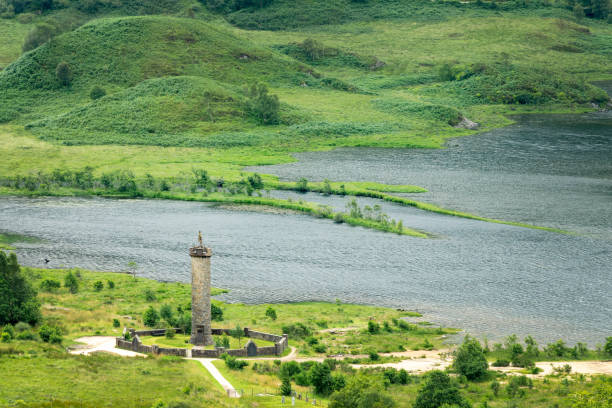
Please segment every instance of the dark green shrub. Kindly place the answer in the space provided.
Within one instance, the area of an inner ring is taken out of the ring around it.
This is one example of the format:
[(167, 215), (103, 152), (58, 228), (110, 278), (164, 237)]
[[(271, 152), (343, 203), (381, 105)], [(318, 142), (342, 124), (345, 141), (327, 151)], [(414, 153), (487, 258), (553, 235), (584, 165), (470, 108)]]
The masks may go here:
[(10, 342), (12, 338), (11, 337), (9, 334), (9, 333), (3, 331), (0, 335), (0, 341), (4, 343), (6, 343)]
[(35, 341), (37, 338), (36, 334), (29, 330), (27, 330), (17, 334), (16, 339), (21, 340), (28, 340)]
[(262, 189), (264, 186), (264, 184), (260, 175), (256, 173), (252, 174), (247, 179), (249, 183), (253, 189), (258, 190)]
[(153, 291), (149, 288), (146, 288), (144, 291), (144, 297), (146, 301), (151, 302), (155, 301), (157, 300), (156, 296)]
[(267, 86), (263, 84), (253, 84), (247, 93), (246, 111), (261, 124), (268, 125), (279, 123), (279, 115), (280, 105), (277, 95), (269, 95)]
[(226, 354), (222, 355), (222, 357), (225, 361), (226, 366), (230, 369), (233, 370), (241, 370), (245, 367), (248, 366), (248, 362), (238, 359), (237, 357)]
[(510, 365), (510, 361), (503, 359), (499, 359), (492, 363), (493, 368), (494, 367), (507, 367)]
[(62, 335), (60, 330), (58, 327), (54, 327), (46, 325), (42, 325), (39, 329), (38, 333), (40, 338), (45, 342), (49, 342), (52, 343), (57, 344), (61, 343), (62, 339)]
[(157, 311), (151, 306), (149, 306), (149, 307), (145, 312), (143, 315), (143, 322), (145, 326), (151, 327), (155, 327), (159, 321), (159, 315)]
[(277, 315), (275, 309), (271, 307), (268, 307), (265, 313), (266, 317), (268, 317), (272, 319), (272, 320), (276, 320), (277, 319)]
[(110, 280), (108, 280), (107, 283), (107, 285), (109, 289), (113, 289), (115, 288), (115, 284), (114, 281)]
[(70, 292), (70, 293), (75, 294), (78, 292), (79, 288), (79, 283), (72, 271), (69, 271), (66, 275), (64, 279), (64, 287), (68, 288)]
[(316, 344), (315, 346), (314, 344), (313, 350), (317, 353), (325, 353), (326, 351), (326, 346), (322, 344)]
[(24, 53), (34, 49), (45, 43), (55, 36), (58, 32), (57, 27), (51, 24), (47, 23), (38, 23), (34, 28), (29, 31), (26, 37), (22, 46), (22, 50)]
[(9, 335), (9, 340), (15, 338), (15, 331), (13, 326), (9, 324), (9, 325), (4, 326), (2, 329), (2, 333), (7, 335), (8, 337)]
[(71, 84), (73, 78), (73, 74), (72, 69), (68, 63), (62, 60), (56, 67), (56, 77), (60, 85), (66, 87)]
[(165, 333), (165, 337), (169, 339), (174, 338), (176, 333), (174, 329), (170, 328), (168, 328)]
[(47, 292), (53, 292), (61, 287), (61, 283), (59, 281), (52, 279), (46, 279), (41, 282), (40, 287), (41, 290)]
[(93, 287), (94, 291), (99, 292), (104, 288), (104, 285), (102, 281), (96, 281), (95, 283), (94, 281)]
[(218, 306), (214, 304), (211, 304), (211, 319), (214, 321), (223, 321), (223, 310)]
[(289, 362), (285, 362), (281, 363), (279, 370), (279, 375), (281, 378), (285, 376), (290, 378), (294, 378), (297, 375), (302, 372), (300, 365), (297, 362), (293, 361), (287, 361)]
[(106, 91), (101, 87), (99, 86), (95, 86), (91, 89), (90, 93), (90, 97), (92, 100), (96, 100), (106, 95)]
[(303, 193), (308, 191), (308, 180), (305, 178), (300, 178), (296, 183), (296, 191), (301, 192)]
[(114, 318), (113, 321), (113, 327), (117, 328), (120, 327), (120, 321), (118, 319)]
[(306, 343), (312, 346), (318, 344), (318, 342), (319, 342), (317, 338), (310, 336), (305, 339)]
[(374, 350), (370, 350), (368, 353), (369, 359), (372, 361), (378, 361), (380, 358), (379, 354)]
[(380, 328), (379, 324), (375, 322), (370, 320), (369, 322), (368, 320), (368, 332), (371, 334), (377, 334), (380, 332)]
[(304, 386), (306, 387), (311, 385), (309, 376), (307, 372), (303, 371), (294, 376), (294, 380), (297, 385)]
[(230, 341), (228, 337), (224, 335), (220, 338), (218, 338), (218, 337), (214, 339), (215, 343), (215, 347), (222, 347), (226, 349), (229, 349), (230, 347)]
[(287, 325), (282, 325), (282, 330), (283, 334), (288, 334), (289, 337), (301, 339), (305, 338), (312, 335), (312, 331), (310, 328), (299, 322), (298, 323)]

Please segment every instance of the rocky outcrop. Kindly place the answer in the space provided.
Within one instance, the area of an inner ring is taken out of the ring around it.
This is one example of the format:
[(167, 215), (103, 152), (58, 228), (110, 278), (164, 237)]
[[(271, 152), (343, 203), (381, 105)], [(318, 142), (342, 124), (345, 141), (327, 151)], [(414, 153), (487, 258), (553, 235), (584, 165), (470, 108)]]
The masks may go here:
[(479, 127), (479, 123), (472, 121), (466, 117), (462, 117), (461, 121), (454, 127), (459, 128), (474, 130), (478, 128)]

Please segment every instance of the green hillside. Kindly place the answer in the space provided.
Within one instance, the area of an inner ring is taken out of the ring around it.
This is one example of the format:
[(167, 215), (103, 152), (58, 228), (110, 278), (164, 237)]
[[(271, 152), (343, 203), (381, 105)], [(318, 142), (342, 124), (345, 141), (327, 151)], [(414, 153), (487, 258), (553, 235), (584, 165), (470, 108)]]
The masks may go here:
[(27, 126), (36, 134), (40, 134), (43, 139), (60, 140), (68, 144), (141, 144), (164, 145), (200, 145), (204, 143), (198, 135), (256, 127), (256, 124), (248, 119), (244, 107), (244, 96), (236, 92), (232, 88), (212, 80), (201, 77), (178, 76), (146, 80), (133, 87), (117, 92), (65, 113), (36, 122)]
[[(605, 106), (609, 97), (591, 81), (612, 79), (612, 24), (591, 14), (577, 19), (566, 1), (445, 2), (384, 0), (355, 1), (339, 0), (236, 2), (225, 1), (160, 3), (132, 0), (91, 2), (92, 8), (73, 1), (43, 10), (25, 9), (1, 28), (0, 57), (6, 67), (0, 73), (0, 175), (11, 177), (58, 168), (77, 170), (89, 165), (97, 176), (108, 171), (130, 170), (140, 180), (148, 173), (160, 178), (178, 177), (195, 167), (207, 169), (213, 176), (240, 182), (242, 166), (290, 162), (292, 152), (353, 146), (441, 148), (447, 139), (510, 124), (509, 113), (586, 111)], [(77, 29), (55, 33), (52, 39), (16, 59), (20, 44), (36, 25), (75, 20), (88, 21)], [(248, 89), (257, 83), (266, 83), (270, 92), (258, 100)], [(262, 120), (254, 105), (272, 110), (273, 120)], [(98, 86), (105, 95), (95, 100), (89, 93)], [(61, 65), (69, 78), (57, 76)], [(476, 130), (459, 126), (476, 122)]]

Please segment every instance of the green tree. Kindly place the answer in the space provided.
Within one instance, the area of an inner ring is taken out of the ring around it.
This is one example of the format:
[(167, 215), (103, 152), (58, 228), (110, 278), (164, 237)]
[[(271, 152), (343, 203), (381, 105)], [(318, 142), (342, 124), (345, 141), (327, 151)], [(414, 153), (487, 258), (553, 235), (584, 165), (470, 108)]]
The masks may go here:
[(491, 384), (490, 386), (492, 391), (493, 391), (494, 396), (497, 397), (499, 393), (500, 388), (500, 384), (498, 381), (494, 380)]
[(66, 87), (71, 84), (73, 78), (73, 74), (72, 70), (70, 66), (67, 62), (63, 61), (56, 66), (56, 76), (58, 81), (60, 85)]
[(331, 370), (328, 364), (320, 363), (314, 363), (309, 372), (310, 382), (314, 388), (315, 393), (324, 396), (328, 395), (332, 392), (334, 383), (331, 374)]
[(239, 341), (238, 342), (240, 346), (240, 341), (241, 339), (244, 335), (244, 331), (238, 324), (235, 328), (230, 330), (229, 333), (230, 336), (235, 338)]
[(70, 271), (65, 275), (64, 282), (64, 287), (68, 288), (70, 292), (70, 293), (75, 294), (78, 292), (79, 288), (79, 283), (72, 271)]
[(281, 384), (280, 391), (281, 395), (288, 396), (290, 396), (292, 392), (291, 379), (287, 376), (283, 376), (281, 379)]
[(160, 317), (170, 324), (172, 325), (173, 323), (173, 311), (171, 306), (167, 304), (165, 304), (160, 307)]
[(264, 125), (277, 124), (279, 121), (279, 116), (280, 104), (277, 96), (268, 94), (268, 87), (264, 84), (253, 84), (247, 93), (247, 99), (246, 108), (247, 112), (259, 122)]
[(591, 0), (591, 10), (594, 18), (607, 19), (609, 12), (609, 0)]
[(612, 356), (612, 336), (606, 338), (606, 342), (603, 349), (604, 353), (608, 356)]
[(155, 327), (159, 321), (159, 315), (157, 311), (151, 306), (149, 306), (149, 307), (145, 312), (143, 315), (143, 322), (145, 326), (151, 327)]
[(453, 368), (459, 373), (466, 376), (470, 380), (478, 379), (486, 375), (488, 369), (488, 365), (483, 348), (476, 339), (466, 336), (463, 343), (456, 352), (455, 358), (453, 364)]
[(27, 35), (22, 46), (22, 51), (25, 52), (32, 50), (47, 42), (57, 34), (57, 27), (51, 24), (47, 23), (38, 23), (33, 29), (29, 31)]
[(275, 309), (271, 307), (267, 307), (265, 314), (267, 318), (268, 317), (273, 320), (275, 320), (277, 319), (277, 315)]
[(15, 324), (18, 322), (26, 322), (32, 324), (38, 323), (41, 319), (40, 304), (36, 297), (38, 295), (23, 275), (15, 254), (11, 252), (8, 256), (2, 251), (0, 251), (0, 325), (11, 324)]
[(42, 281), (40, 285), (40, 289), (43, 291), (49, 292), (53, 292), (61, 287), (61, 283), (59, 281), (52, 279), (46, 279)]
[(426, 374), (424, 383), (419, 390), (413, 408), (438, 408), (446, 404), (451, 405), (455, 405), (461, 408), (469, 408), (470, 404), (462, 397), (457, 387), (453, 385), (448, 374), (438, 370), (434, 370)]

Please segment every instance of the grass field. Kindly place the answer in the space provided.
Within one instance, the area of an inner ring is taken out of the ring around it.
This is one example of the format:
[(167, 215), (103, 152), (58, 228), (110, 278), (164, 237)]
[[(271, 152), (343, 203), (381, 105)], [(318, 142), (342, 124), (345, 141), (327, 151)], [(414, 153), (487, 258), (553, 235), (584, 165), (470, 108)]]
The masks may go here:
[[(93, 272), (79, 269), (69, 270), (77, 279), (79, 288), (76, 294), (61, 285), (68, 270), (55, 270), (23, 268), (24, 274), (39, 291), (38, 297), (42, 305), (43, 324), (58, 327), (64, 338), (61, 346), (40, 341), (35, 330), (26, 329), (32, 340), (16, 339), (0, 342), (0, 371), (16, 374), (3, 377), (0, 393), (0, 404), (30, 407), (56, 406), (73, 407), (95, 407), (118, 406), (151, 407), (159, 400), (169, 403), (183, 402), (189, 406), (280, 406), (280, 397), (256, 395), (277, 395), (279, 385), (278, 364), (268, 359), (251, 360), (243, 370), (229, 370), (222, 360), (214, 363), (234, 387), (244, 391), (246, 397), (239, 400), (228, 400), (219, 386), (199, 363), (172, 357), (122, 358), (101, 354), (87, 357), (69, 355), (64, 347), (74, 345), (77, 337), (95, 335), (120, 335), (123, 326), (143, 328), (142, 315), (149, 306), (158, 309), (167, 304), (175, 314), (189, 309), (190, 286), (178, 283), (164, 283), (125, 274)], [(372, 306), (332, 303), (263, 304), (259, 305), (228, 304), (213, 300), (223, 311), (223, 320), (213, 322), (215, 327), (245, 327), (273, 333), (288, 332), (291, 346), (297, 348), (299, 356), (324, 357), (333, 354), (351, 355), (428, 348), (444, 348), (444, 337), (454, 334), (456, 330), (437, 327), (424, 323), (401, 323), (400, 317), (418, 317), (417, 313)], [(475, 406), (483, 401), (494, 407), (507, 407), (509, 403), (521, 407), (570, 407), (574, 393), (590, 393), (609, 379), (596, 380), (580, 375), (552, 375), (511, 392), (505, 389), (510, 377), (491, 373), (490, 378), (477, 382), (457, 381), (460, 390)], [(410, 407), (422, 380), (420, 376), (411, 375), (406, 385), (385, 385), (386, 393), (391, 394), (399, 407)], [(177, 334), (173, 340), (162, 337), (144, 337), (145, 342), (171, 346), (184, 345), (185, 336)], [(356, 374), (346, 363), (339, 363), (332, 373), (350, 378)], [(374, 381), (383, 381), (382, 369), (370, 368), (367, 375)], [(507, 358), (510, 351), (500, 349), (489, 354), (490, 359)], [(293, 390), (312, 396), (312, 388), (293, 384)], [(60, 281), (60, 288), (44, 289), (43, 281)], [(588, 350), (579, 359), (601, 357), (593, 351)], [(492, 391), (491, 384), (494, 379), (501, 384), (499, 394)], [(266, 316), (269, 308), (276, 310), (276, 320)], [(547, 350), (542, 348), (540, 359), (550, 360)], [(395, 362), (397, 358), (380, 357), (379, 362)], [(324, 405), (329, 401), (323, 396), (316, 396)], [(563, 359), (572, 359), (569, 347)], [(96, 289), (94, 283), (103, 282), (102, 288)], [(222, 290), (214, 289), (212, 294), (220, 294)], [(118, 319), (119, 327), (112, 323)]]
[[(319, 355), (341, 352), (358, 354), (373, 348), (380, 352), (399, 350), (399, 346), (418, 349), (427, 337), (437, 348), (442, 346), (442, 335), (456, 333), (454, 329), (412, 326), (403, 331), (392, 323), (403, 316), (418, 316), (418, 313), (397, 311), (393, 309), (372, 306), (322, 302), (304, 303), (248, 305), (237, 303), (225, 303), (213, 300), (223, 311), (223, 321), (214, 322), (215, 327), (223, 328), (248, 327), (253, 330), (280, 334), (299, 322), (309, 330), (308, 334), (290, 334), (290, 345), (296, 347), (302, 355), (318, 355), (306, 341), (307, 337), (315, 336), (321, 343), (326, 345), (326, 352)], [(120, 335), (123, 326), (144, 329), (142, 315), (150, 305), (159, 311), (162, 305), (169, 305), (175, 315), (190, 308), (191, 285), (179, 283), (165, 283), (143, 278), (134, 278), (128, 274), (94, 272), (73, 268), (71, 273), (79, 275), (79, 291), (74, 295), (65, 288), (38, 291), (46, 321), (60, 326), (68, 344), (78, 337), (93, 335)], [(55, 280), (62, 285), (68, 270), (55, 270), (24, 268), (37, 289), (44, 280)], [(146, 343), (184, 345), (184, 336), (178, 334), (173, 340), (162, 337), (144, 337)], [(367, 333), (367, 325), (370, 320), (377, 321), (381, 327), (385, 321), (392, 327), (391, 331), (380, 330), (377, 334)], [(326, 328), (351, 327), (348, 338), (332, 334)], [(275, 321), (266, 316), (266, 310), (270, 307), (274, 308), (278, 317)], [(99, 291), (95, 290), (94, 285), (98, 280), (105, 286)], [(118, 319), (120, 327), (113, 327), (113, 319)], [(224, 290), (214, 289), (212, 295), (221, 294)], [(230, 338), (232, 346), (237, 343), (237, 339)], [(108, 281), (114, 282), (114, 287), (110, 289)], [(246, 339), (240, 340), (243, 347)], [(268, 345), (263, 340), (259, 345)]]

